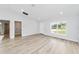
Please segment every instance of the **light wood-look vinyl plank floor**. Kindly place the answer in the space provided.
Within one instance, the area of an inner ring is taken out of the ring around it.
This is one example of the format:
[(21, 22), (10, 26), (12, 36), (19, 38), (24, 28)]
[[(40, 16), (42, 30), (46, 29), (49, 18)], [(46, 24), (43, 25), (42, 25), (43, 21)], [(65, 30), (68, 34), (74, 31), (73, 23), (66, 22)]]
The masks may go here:
[(4, 40), (0, 42), (0, 54), (78, 54), (79, 52), (79, 43), (71, 41), (60, 39), (48, 36), (41, 34), (35, 34), (37, 35), (33, 35), (24, 37), (18, 37), (14, 39), (10, 40), (11, 39), (6, 40), (8, 39), (4, 39)]

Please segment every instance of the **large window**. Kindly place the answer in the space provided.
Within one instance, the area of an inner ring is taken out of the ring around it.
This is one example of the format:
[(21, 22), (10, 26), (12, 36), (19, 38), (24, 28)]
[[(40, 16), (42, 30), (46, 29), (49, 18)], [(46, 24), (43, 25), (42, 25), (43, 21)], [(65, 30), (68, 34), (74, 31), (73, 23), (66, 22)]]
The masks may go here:
[(58, 22), (56, 23), (52, 23), (50, 24), (51, 28), (51, 32), (53, 33), (62, 34), (66, 34), (66, 22)]

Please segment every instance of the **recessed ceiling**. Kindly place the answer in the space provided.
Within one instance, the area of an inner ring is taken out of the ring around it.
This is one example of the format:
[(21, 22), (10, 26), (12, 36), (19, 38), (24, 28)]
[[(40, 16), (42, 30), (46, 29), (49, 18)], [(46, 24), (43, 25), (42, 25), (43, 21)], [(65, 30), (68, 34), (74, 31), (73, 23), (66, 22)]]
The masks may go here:
[(18, 14), (23, 14), (21, 13), (22, 11), (23, 10), (29, 14), (27, 17), (34, 18), (32, 19), (39, 20), (40, 21), (49, 19), (53, 18), (54, 20), (54, 18), (65, 17), (69, 17), (78, 16), (79, 14), (79, 5), (75, 4), (14, 4), (10, 5), (9, 4), (5, 5), (0, 5), (0, 10), (2, 8), (7, 8), (5, 9), (9, 8), (8, 9), (10, 8), (12, 11), (16, 11), (14, 12)]

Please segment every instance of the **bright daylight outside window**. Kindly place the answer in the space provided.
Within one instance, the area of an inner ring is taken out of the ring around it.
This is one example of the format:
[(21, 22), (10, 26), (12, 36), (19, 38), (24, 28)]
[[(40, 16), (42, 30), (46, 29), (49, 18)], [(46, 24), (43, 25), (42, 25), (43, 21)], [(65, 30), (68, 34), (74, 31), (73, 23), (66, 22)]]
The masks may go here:
[(66, 22), (58, 22), (56, 23), (52, 23), (50, 24), (51, 28), (51, 33), (64, 34), (65, 36), (66, 32)]

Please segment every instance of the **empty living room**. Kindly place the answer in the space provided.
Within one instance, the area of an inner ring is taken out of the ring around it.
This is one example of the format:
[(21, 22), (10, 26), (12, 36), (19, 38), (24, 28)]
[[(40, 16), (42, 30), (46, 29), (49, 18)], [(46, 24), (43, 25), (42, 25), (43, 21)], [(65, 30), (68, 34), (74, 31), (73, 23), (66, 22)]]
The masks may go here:
[(0, 4), (0, 54), (79, 54), (79, 4)]

